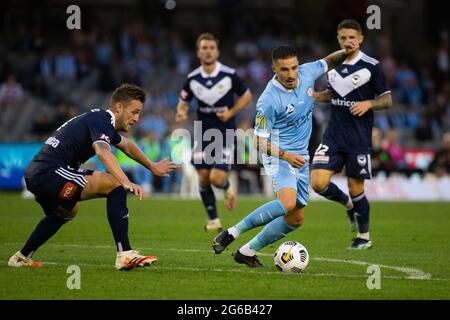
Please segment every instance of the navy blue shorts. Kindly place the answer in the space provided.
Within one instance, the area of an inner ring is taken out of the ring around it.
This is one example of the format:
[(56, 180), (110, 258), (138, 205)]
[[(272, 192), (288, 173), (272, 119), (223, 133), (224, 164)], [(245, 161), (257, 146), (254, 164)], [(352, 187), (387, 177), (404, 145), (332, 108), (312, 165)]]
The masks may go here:
[(70, 212), (76, 205), (79, 200), (80, 202), (81, 192), (87, 183), (85, 176), (93, 174), (94, 170), (75, 169), (67, 167), (56, 167), (47, 171), (25, 179), (27, 189), (35, 195), (36, 200), (42, 207), (46, 215), (54, 214), (58, 206)]
[(218, 169), (227, 172), (231, 170), (231, 167), (234, 156), (234, 143), (227, 146), (224, 141), (223, 146), (217, 145), (213, 145), (214, 141), (211, 142), (207, 141), (203, 141), (201, 145), (196, 146), (193, 153), (191, 162), (197, 170), (204, 169)]
[(315, 152), (312, 163), (312, 169), (324, 169), (336, 172), (337, 173), (341, 172), (345, 165), (345, 172), (347, 177), (358, 179), (371, 179), (371, 153), (356, 152), (340, 152), (330, 149), (326, 144), (320, 144)]

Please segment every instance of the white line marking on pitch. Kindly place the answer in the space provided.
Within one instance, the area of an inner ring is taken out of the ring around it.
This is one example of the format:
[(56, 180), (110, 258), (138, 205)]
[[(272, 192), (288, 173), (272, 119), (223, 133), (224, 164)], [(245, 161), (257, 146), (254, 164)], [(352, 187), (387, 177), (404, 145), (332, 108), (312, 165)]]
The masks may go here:
[[(432, 275), (421, 270), (408, 267), (401, 267), (385, 265), (374, 263), (370, 263), (365, 261), (340, 259), (320, 257), (311, 257), (312, 260), (337, 263), (345, 263), (357, 265), (371, 265), (375, 264), (383, 268), (395, 270), (407, 274), (406, 279), (417, 280), (426, 280), (449, 281), (450, 279), (432, 279)], [(166, 269), (177, 270), (204, 271), (231, 272), (248, 272), (251, 270), (230, 269), (226, 270), (218, 269), (208, 269), (184, 267), (172, 267)], [(48, 246), (56, 246), (80, 248), (116, 249), (112, 246), (104, 245), (93, 245), (71, 244), (45, 244)], [(192, 252), (211, 253), (211, 250), (197, 249), (161, 248), (145, 247), (138, 247), (145, 250), (163, 250), (181, 252)], [(362, 277), (366, 277), (367, 276), (337, 274), (329, 273), (317, 273), (316, 276)], [(388, 276), (384, 276), (384, 278), (399, 279), (405, 279), (404, 277)], [(272, 254), (264, 253), (258, 253), (262, 256), (273, 256)], [(96, 266), (94, 267), (103, 266), (101, 267), (110, 265), (95, 265), (83, 264), (86, 266)], [(4, 243), (4, 245), (16, 245), (20, 243)], [(63, 263), (55, 263), (47, 262), (47, 264), (55, 264), (59, 265)], [(154, 267), (158, 269), (165, 269), (162, 267)], [(264, 274), (271, 273), (269, 272), (265, 272)], [(280, 272), (272, 272), (278, 274)], [(312, 275), (314, 274), (308, 273)]]
[[(226, 272), (230, 273), (247, 273), (259, 274), (264, 276), (271, 275), (279, 275), (288, 276), (297, 275), (294, 273), (281, 273), (278, 271), (268, 271), (260, 272), (250, 269), (246, 268), (238, 269), (225, 269), (213, 268), (213, 269), (193, 267), (169, 267), (157, 266), (153, 265), (149, 268), (158, 270), (183, 271), (206, 272), (218, 272), (222, 273)], [(364, 275), (341, 274), (333, 273), (309, 273), (302, 273), (302, 276), (323, 277), (336, 277), (359, 278), (368, 278)], [(78, 266), (83, 267), (89, 267), (113, 269), (114, 267), (113, 265), (101, 264), (77, 263)], [(70, 265), (68, 263), (47, 261), (43, 263), (45, 268), (45, 265), (64, 266)], [(395, 279), (400, 280), (405, 278), (398, 276), (385, 276), (382, 278)], [(1, 264), (6, 264), (8, 261), (0, 261)]]

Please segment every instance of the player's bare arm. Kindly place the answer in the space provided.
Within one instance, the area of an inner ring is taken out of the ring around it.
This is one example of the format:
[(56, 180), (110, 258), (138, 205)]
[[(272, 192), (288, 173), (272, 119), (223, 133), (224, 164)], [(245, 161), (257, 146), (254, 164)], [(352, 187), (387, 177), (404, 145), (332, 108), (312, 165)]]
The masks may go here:
[(294, 154), (286, 151), (280, 148), (276, 145), (272, 143), (268, 139), (255, 135), (255, 140), (256, 146), (258, 151), (266, 154), (272, 156), (279, 158), (286, 161), (294, 167), (297, 168), (303, 167), (306, 163), (304, 157), (298, 154)]
[(146, 156), (133, 141), (123, 136), (121, 143), (116, 146), (128, 156), (142, 165), (153, 172), (156, 176), (169, 176), (168, 172), (170, 172), (180, 167), (174, 163), (170, 161), (166, 158), (158, 162), (153, 162), (146, 157)]
[(188, 113), (189, 107), (188, 103), (180, 99), (177, 105), (177, 110), (175, 118), (176, 123), (177, 122), (182, 122), (188, 119)]
[(221, 121), (225, 122), (229, 120), (229, 119), (233, 117), (244, 108), (247, 106), (252, 99), (252, 95), (250, 91), (251, 90), (247, 90), (237, 101), (235, 105), (230, 109), (230, 108), (217, 114), (217, 116)]
[(350, 111), (353, 115), (357, 116), (361, 116), (365, 114), (368, 110), (372, 109), (373, 110), (379, 110), (386, 109), (392, 106), (392, 97), (390, 92), (389, 92), (385, 94), (377, 97), (377, 98), (373, 100), (369, 100), (358, 102), (352, 106), (350, 107)]
[(340, 64), (345, 61), (345, 59), (353, 54), (359, 49), (359, 45), (356, 41), (350, 40), (349, 40), (344, 43), (344, 49), (339, 50), (329, 55), (324, 58), (328, 66), (328, 71), (332, 70), (333, 69)]
[(323, 103), (329, 102), (331, 101), (331, 97), (332, 93), (330, 90), (323, 90), (325, 91), (318, 92), (314, 92), (314, 100), (317, 102), (325, 102)]
[(124, 189), (134, 193), (137, 198), (141, 199), (144, 195), (144, 190), (138, 185), (131, 182), (121, 168), (117, 160), (111, 150), (110, 146), (107, 144), (102, 142), (98, 142), (93, 145), (94, 150), (98, 158), (102, 163), (110, 174), (122, 185)]

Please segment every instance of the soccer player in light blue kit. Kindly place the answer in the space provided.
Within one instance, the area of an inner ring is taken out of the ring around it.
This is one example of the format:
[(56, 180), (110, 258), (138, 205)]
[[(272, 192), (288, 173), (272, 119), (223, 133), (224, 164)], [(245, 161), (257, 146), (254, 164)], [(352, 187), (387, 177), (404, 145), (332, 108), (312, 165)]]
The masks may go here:
[(264, 267), (257, 258), (256, 253), (264, 247), (282, 238), (303, 224), (304, 216), (304, 208), (308, 201), (309, 169), (308, 145), (312, 128), (312, 113), (314, 105), (314, 83), (316, 79), (342, 62), (357, 49), (357, 42), (348, 41), (344, 49), (335, 52), (320, 60), (299, 65), (296, 49), (287, 45), (278, 46), (272, 52), (272, 69), (275, 75), (269, 82), (257, 103), (257, 110), (255, 122), (255, 137), (258, 150), (263, 153), (263, 164), (267, 173), (271, 175), (273, 187), (278, 198), (259, 207), (238, 223), (232, 227), (219, 233), (213, 242), (213, 250), (218, 254), (243, 233), (256, 227), (265, 225), (262, 231), (234, 253), (234, 260), (238, 263), (246, 264), (251, 267)]

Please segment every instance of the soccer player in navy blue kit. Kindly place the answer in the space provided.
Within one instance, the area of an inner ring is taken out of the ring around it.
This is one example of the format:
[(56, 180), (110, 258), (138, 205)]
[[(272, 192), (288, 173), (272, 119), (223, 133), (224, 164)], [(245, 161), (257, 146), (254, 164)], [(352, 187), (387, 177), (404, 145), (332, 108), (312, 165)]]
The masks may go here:
[[(328, 73), (329, 89), (315, 94), (315, 101), (331, 103), (331, 115), (321, 143), (318, 147), (314, 155), (311, 175), (312, 187), (316, 192), (328, 199), (341, 203), (346, 207), (352, 231), (358, 229), (358, 233), (349, 249), (361, 250), (371, 248), (372, 244), (369, 234), (369, 216), (370, 208), (369, 203), (364, 193), (364, 185), (365, 179), (371, 179), (371, 141), (374, 118), (373, 111), (388, 108), (392, 105), (391, 93), (387, 86), (380, 63), (375, 59), (367, 55), (358, 49), (340, 65)], [(360, 45), (364, 39), (361, 26), (356, 20), (348, 19), (339, 24), (337, 30), (337, 39), (342, 48), (345, 41), (356, 41)], [(346, 194), (330, 181), (333, 175), (345, 168), (350, 196)]]
[[(193, 162), (198, 174), (202, 201), (209, 218), (205, 227), (205, 231), (216, 230), (220, 231), (222, 227), (217, 212), (215, 195), (211, 185), (224, 190), (225, 200), (225, 205), (228, 210), (235, 210), (237, 196), (229, 182), (227, 176), (234, 153), (234, 142), (226, 140), (226, 129), (236, 129), (235, 117), (238, 112), (248, 105), (252, 98), (251, 92), (245, 85), (237, 74), (235, 70), (218, 62), (219, 52), (218, 45), (219, 41), (212, 34), (204, 33), (197, 38), (197, 56), (200, 60), (201, 66), (191, 72), (180, 94), (180, 100), (177, 106), (176, 122), (181, 122), (188, 118), (188, 105), (194, 97), (198, 101), (197, 116), (197, 124), (201, 123), (201, 137), (194, 142)], [(223, 138), (223, 145), (215, 149), (213, 154), (208, 154), (208, 146), (215, 141), (203, 141), (203, 137), (207, 135), (208, 130), (219, 130)], [(238, 96), (236, 103), (234, 96)]]
[[(75, 117), (60, 126), (46, 142), (30, 163), (25, 172), (25, 180), (27, 187), (35, 196), (36, 200), (44, 210), (45, 216), (38, 224), (21, 250), (17, 252), (10, 258), (8, 265), (14, 267), (39, 266), (43, 263), (32, 261), (32, 254), (49, 239), (67, 222), (74, 218), (78, 210), (78, 202), (101, 197), (107, 197), (107, 216), (117, 248), (115, 267), (120, 270), (147, 266), (158, 259), (154, 256), (144, 256), (132, 249), (128, 237), (128, 210), (126, 204), (128, 190), (141, 200), (145, 192), (142, 187), (130, 181), (119, 165), (111, 150), (111, 145), (115, 146), (158, 176), (168, 176), (168, 172), (176, 169), (177, 165), (165, 159), (156, 163), (150, 161), (134, 142), (118, 133), (128, 132), (133, 125), (138, 122), (145, 96), (145, 91), (135, 85), (123, 84), (113, 92), (108, 110), (95, 109)], [(82, 169), (81, 165), (96, 154), (109, 173)]]

